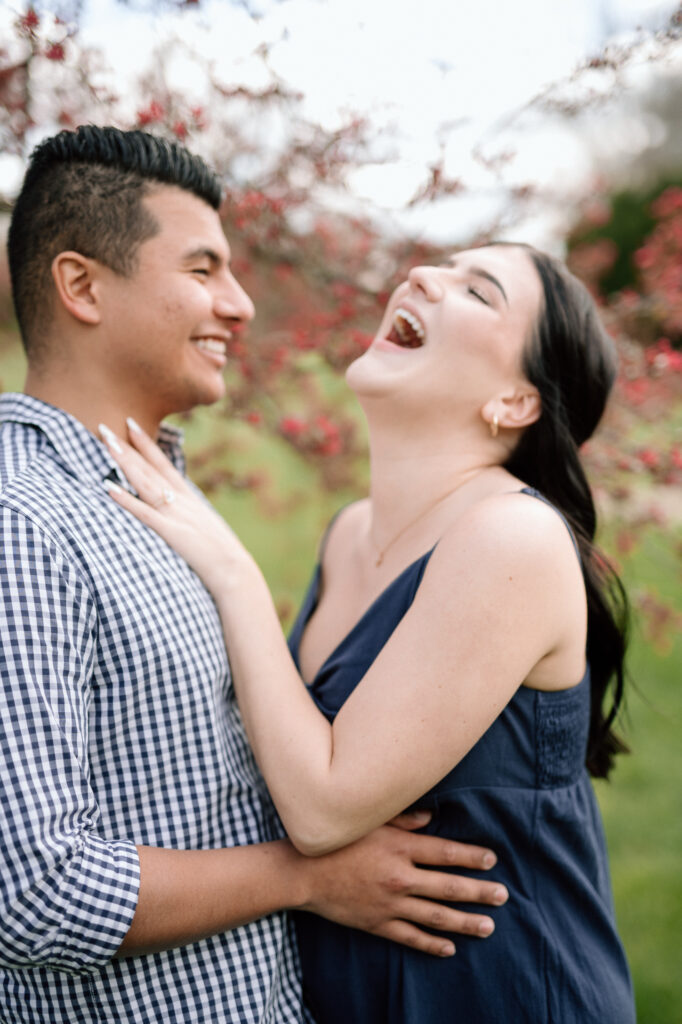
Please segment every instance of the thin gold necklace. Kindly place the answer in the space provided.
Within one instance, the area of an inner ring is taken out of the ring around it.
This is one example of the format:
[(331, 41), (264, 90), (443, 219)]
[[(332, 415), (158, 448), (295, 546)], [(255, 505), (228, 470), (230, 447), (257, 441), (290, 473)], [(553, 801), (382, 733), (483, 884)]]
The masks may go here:
[(388, 550), (402, 537), (404, 533), (422, 519), (436, 507), (473, 478), (469, 478), (439, 497), (431, 503), (414, 518), (401, 528), (401, 530), (380, 550), (370, 537), (370, 541), (377, 552), (377, 556), (375, 562), (375, 567), (380, 567)]

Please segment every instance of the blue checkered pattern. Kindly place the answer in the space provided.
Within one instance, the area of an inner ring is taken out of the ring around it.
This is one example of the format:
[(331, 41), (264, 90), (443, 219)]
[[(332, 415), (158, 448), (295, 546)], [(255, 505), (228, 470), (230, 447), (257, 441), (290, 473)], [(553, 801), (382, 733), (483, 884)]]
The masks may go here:
[[(275, 813), (249, 748), (234, 699), (219, 619), (210, 596), (186, 564), (153, 533), (111, 502), (101, 482), (119, 473), (103, 445), (77, 421), (62, 411), (23, 395), (0, 397), (0, 518), (3, 536), (0, 575), (0, 794), (0, 1016), (5, 1023), (103, 1022), (255, 1022), (279, 1024), (303, 1021), (297, 960), (285, 915), (277, 915), (171, 952), (111, 961), (132, 921), (140, 882), (136, 844), (176, 848), (213, 848), (261, 842), (280, 836)], [(177, 435), (167, 430), (161, 446), (181, 465)]]

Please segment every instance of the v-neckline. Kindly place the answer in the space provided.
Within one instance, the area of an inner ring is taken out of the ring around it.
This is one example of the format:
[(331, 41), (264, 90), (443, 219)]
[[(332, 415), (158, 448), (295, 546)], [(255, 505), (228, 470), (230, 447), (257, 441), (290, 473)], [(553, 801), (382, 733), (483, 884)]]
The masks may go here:
[[(410, 563), (381, 590), (356, 621), (350, 629), (341, 639), (322, 663), (310, 681), (303, 680), (307, 688), (312, 689), (320, 676), (329, 663), (356, 632), (375, 607), (394, 586), (411, 570), (420, 563), (429, 559), (438, 544), (438, 540), (432, 547)], [(315, 595), (305, 620), (301, 627), (296, 648), (296, 660), (300, 670), (300, 652), (301, 642), (306, 628), (319, 603), (322, 578), (322, 563), (320, 560), (316, 565), (315, 580)], [(524, 493), (538, 498), (551, 505), (543, 495), (534, 488), (525, 486), (519, 490), (511, 493)], [(570, 527), (566, 524), (575, 546), (577, 546)], [(564, 516), (559, 513), (562, 519), (566, 522)]]
[[(359, 629), (365, 620), (390, 590), (412, 570), (421, 563), (428, 561), (438, 543), (419, 556), (410, 563), (382, 589), (366, 608), (344, 636), (340, 640), (321, 664), (310, 681), (304, 680), (306, 687), (312, 690), (323, 671), (342, 648)], [(322, 579), (322, 563), (318, 562), (315, 575), (315, 595), (307, 615), (301, 627), (296, 648), (296, 659), (300, 667), (300, 652), (301, 642), (306, 628), (319, 603)]]

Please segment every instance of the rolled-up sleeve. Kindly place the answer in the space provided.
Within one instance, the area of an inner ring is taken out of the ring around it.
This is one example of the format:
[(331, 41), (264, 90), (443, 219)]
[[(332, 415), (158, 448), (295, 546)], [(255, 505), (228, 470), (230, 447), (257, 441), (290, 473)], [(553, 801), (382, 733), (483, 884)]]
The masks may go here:
[(43, 967), (76, 974), (95, 971), (112, 958), (132, 923), (139, 889), (139, 860), (134, 842), (99, 834), (100, 813), (91, 783), (88, 755), (88, 724), (93, 672), (97, 656), (97, 608), (79, 564), (21, 512), (4, 506), (0, 508), (2, 546), (0, 570), (0, 791), (2, 798), (0, 821), (0, 965), (8, 968)]

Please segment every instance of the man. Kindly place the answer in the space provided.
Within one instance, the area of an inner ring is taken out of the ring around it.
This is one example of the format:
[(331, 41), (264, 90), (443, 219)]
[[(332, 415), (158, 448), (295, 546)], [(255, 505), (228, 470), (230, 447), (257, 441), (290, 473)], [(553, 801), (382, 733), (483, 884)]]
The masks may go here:
[(344, 851), (317, 860), (302, 858), (280, 835), (277, 819), (246, 742), (234, 699), (217, 611), (197, 577), (159, 538), (110, 502), (103, 482), (123, 479), (96, 433), (100, 421), (122, 432), (126, 416), (134, 417), (181, 467), (177, 434), (160, 423), (166, 415), (221, 398), (227, 340), (254, 315), (252, 304), (229, 270), (229, 249), (218, 218), (220, 184), (206, 166), (183, 148), (141, 133), (89, 126), (48, 139), (35, 151), (14, 210), (8, 243), (15, 308), (29, 362), (25, 393), (0, 399), (0, 510), (3, 545), (0, 612), (2, 617), (0, 779), (3, 791), (0, 953), (4, 1021), (233, 1021), (294, 1022), (308, 1019), (302, 1007), (295, 952), (283, 910), (297, 906), (444, 956), (451, 944), (418, 926), (477, 932), (488, 920), (431, 902), (441, 899), (502, 903), (506, 895), (491, 883), (418, 868), (416, 864), (486, 868), (495, 858), (488, 852), (387, 826)]

